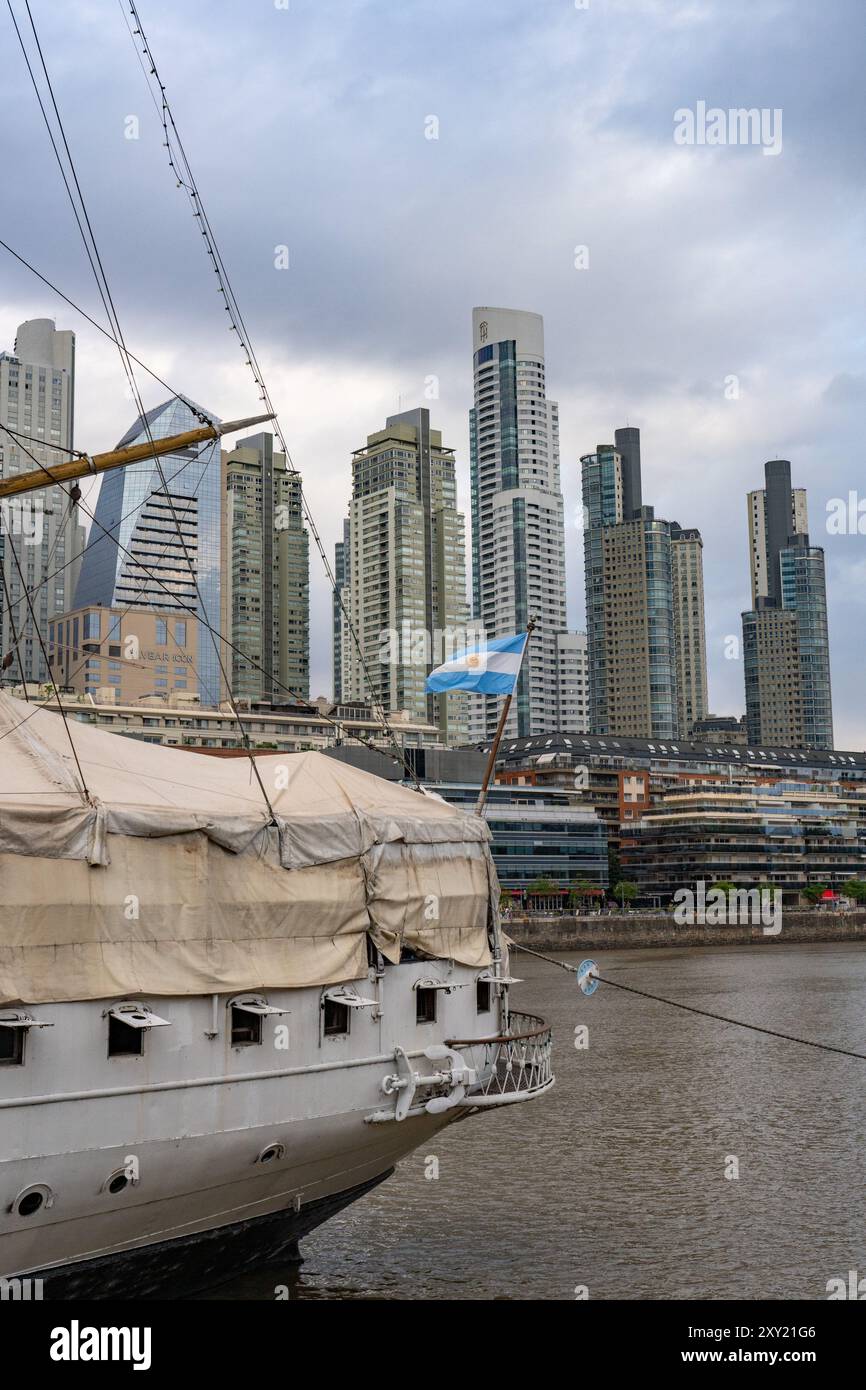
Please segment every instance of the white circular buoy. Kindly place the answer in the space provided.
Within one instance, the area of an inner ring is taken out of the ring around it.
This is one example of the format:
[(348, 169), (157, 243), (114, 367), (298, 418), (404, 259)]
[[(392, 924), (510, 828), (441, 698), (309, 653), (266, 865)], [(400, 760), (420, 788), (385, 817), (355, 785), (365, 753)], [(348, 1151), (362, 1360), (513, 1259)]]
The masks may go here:
[(600, 981), (592, 976), (597, 974), (598, 966), (593, 960), (585, 959), (579, 966), (577, 972), (578, 983), (583, 993), (588, 996), (593, 994), (598, 987)]

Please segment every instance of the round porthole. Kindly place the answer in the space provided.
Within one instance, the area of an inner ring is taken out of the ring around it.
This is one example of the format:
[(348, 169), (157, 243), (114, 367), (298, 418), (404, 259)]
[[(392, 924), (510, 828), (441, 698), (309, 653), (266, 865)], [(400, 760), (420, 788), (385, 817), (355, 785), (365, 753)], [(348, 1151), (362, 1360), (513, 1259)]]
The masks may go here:
[(278, 1143), (274, 1143), (265, 1147), (259, 1154), (256, 1160), (257, 1164), (264, 1165), (271, 1163), (280, 1159), (284, 1156), (285, 1150), (283, 1145)]
[(15, 1199), (10, 1209), (14, 1214), (26, 1217), (33, 1216), (43, 1209), (49, 1207), (53, 1204), (54, 1196), (50, 1188), (43, 1185), (38, 1185), (23, 1190)]
[(101, 1186), (101, 1192), (114, 1196), (120, 1195), (135, 1183), (136, 1179), (125, 1166), (110, 1173)]

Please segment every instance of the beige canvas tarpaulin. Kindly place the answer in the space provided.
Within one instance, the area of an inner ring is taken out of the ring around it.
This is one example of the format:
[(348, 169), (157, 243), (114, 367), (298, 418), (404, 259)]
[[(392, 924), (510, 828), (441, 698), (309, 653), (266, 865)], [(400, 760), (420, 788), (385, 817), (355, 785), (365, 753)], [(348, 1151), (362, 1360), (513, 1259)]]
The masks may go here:
[(128, 995), (169, 995), (315, 985), (360, 978), (365, 971), (367, 932), (390, 960), (398, 960), (401, 946), (473, 966), (490, 963), (487, 926), (491, 895), (497, 892), (486, 824), (444, 803), (315, 753), (274, 755), (255, 760), (277, 818), (273, 824), (247, 759), (217, 759), (137, 742), (69, 720), (88, 795), (82, 789), (60, 714), (0, 695), (0, 1002), (31, 1003)]

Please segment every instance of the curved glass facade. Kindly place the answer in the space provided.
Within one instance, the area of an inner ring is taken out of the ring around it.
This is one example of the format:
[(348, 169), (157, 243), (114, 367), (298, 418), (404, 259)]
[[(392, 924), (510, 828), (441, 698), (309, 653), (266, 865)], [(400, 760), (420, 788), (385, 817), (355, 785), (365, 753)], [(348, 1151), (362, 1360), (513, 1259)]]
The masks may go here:
[[(91, 537), (93, 542), (84, 553), (73, 607), (98, 604), (129, 610), (148, 608), (181, 614), (191, 608), (198, 616), (198, 690), (202, 704), (217, 705), (221, 697), (220, 667), (212, 638), (201, 618), (218, 630), (220, 619), (221, 464), (219, 440), (208, 441), (160, 459), (165, 487), (155, 462), (146, 460), (114, 471), (102, 479)], [(148, 428), (153, 439), (163, 439), (197, 427), (201, 422), (189, 405), (175, 397), (138, 418), (116, 447), (148, 442)], [(215, 424), (218, 418), (202, 410)]]

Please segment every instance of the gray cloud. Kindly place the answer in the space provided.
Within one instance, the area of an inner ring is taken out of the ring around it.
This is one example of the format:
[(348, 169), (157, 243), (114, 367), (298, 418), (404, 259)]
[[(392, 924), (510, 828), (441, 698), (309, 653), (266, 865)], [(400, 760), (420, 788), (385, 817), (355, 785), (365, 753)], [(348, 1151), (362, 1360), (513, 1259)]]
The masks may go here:
[[(863, 747), (862, 661), (843, 637), (863, 614), (857, 583), (866, 538), (824, 535), (826, 500), (863, 485), (850, 406), (862, 398), (864, 282), (861, 242), (864, 177), (862, 56), (866, 13), (857, 0), (824, 7), (728, 0), (592, 0), (584, 12), (565, 0), (466, 5), (464, 0), (292, 0), (289, 12), (233, 0), (147, 1), (143, 15), (190, 157), (325, 538), (331, 545), (350, 486), (349, 455), (397, 404), (420, 399), (425, 376), (441, 378), (436, 421), (459, 452), (465, 505), (471, 377), (469, 314), (473, 303), (513, 304), (545, 314), (549, 391), (560, 403), (566, 516), (579, 504), (578, 458), (627, 420), (644, 429), (645, 495), (660, 512), (704, 531), (712, 705), (722, 713), (743, 708), (742, 671), (722, 651), (749, 600), (744, 492), (761, 484), (765, 458), (791, 456), (796, 483), (808, 487), (814, 540), (827, 546), (837, 742)], [(79, 0), (36, 17), (129, 343), (172, 380), (224, 416), (256, 406), (185, 202), (164, 164), (160, 130), (117, 7)], [(96, 300), (22, 63), (7, 42), (7, 65), (0, 106), (7, 147), (17, 152), (15, 193), (4, 213), (4, 235), (90, 308)], [(773, 160), (754, 148), (677, 147), (672, 140), (674, 111), (697, 103), (783, 109), (783, 151)], [(79, 330), (79, 441), (94, 447), (119, 434), (131, 413), (119, 368), (89, 330)], [(18, 317), (53, 311), (64, 325), (80, 326), (19, 270), (2, 261), (3, 331), (8, 342)], [(314, 569), (313, 688), (330, 689), (327, 589)], [(583, 615), (580, 533), (569, 527), (570, 617)], [(290, 246), (291, 270), (274, 270), (274, 246)], [(140, 116), (141, 139), (123, 139), (128, 114)], [(574, 269), (575, 246), (589, 247), (589, 269)], [(439, 119), (438, 140), (424, 139), (428, 116)], [(738, 378), (739, 397), (724, 395), (730, 377)]]

